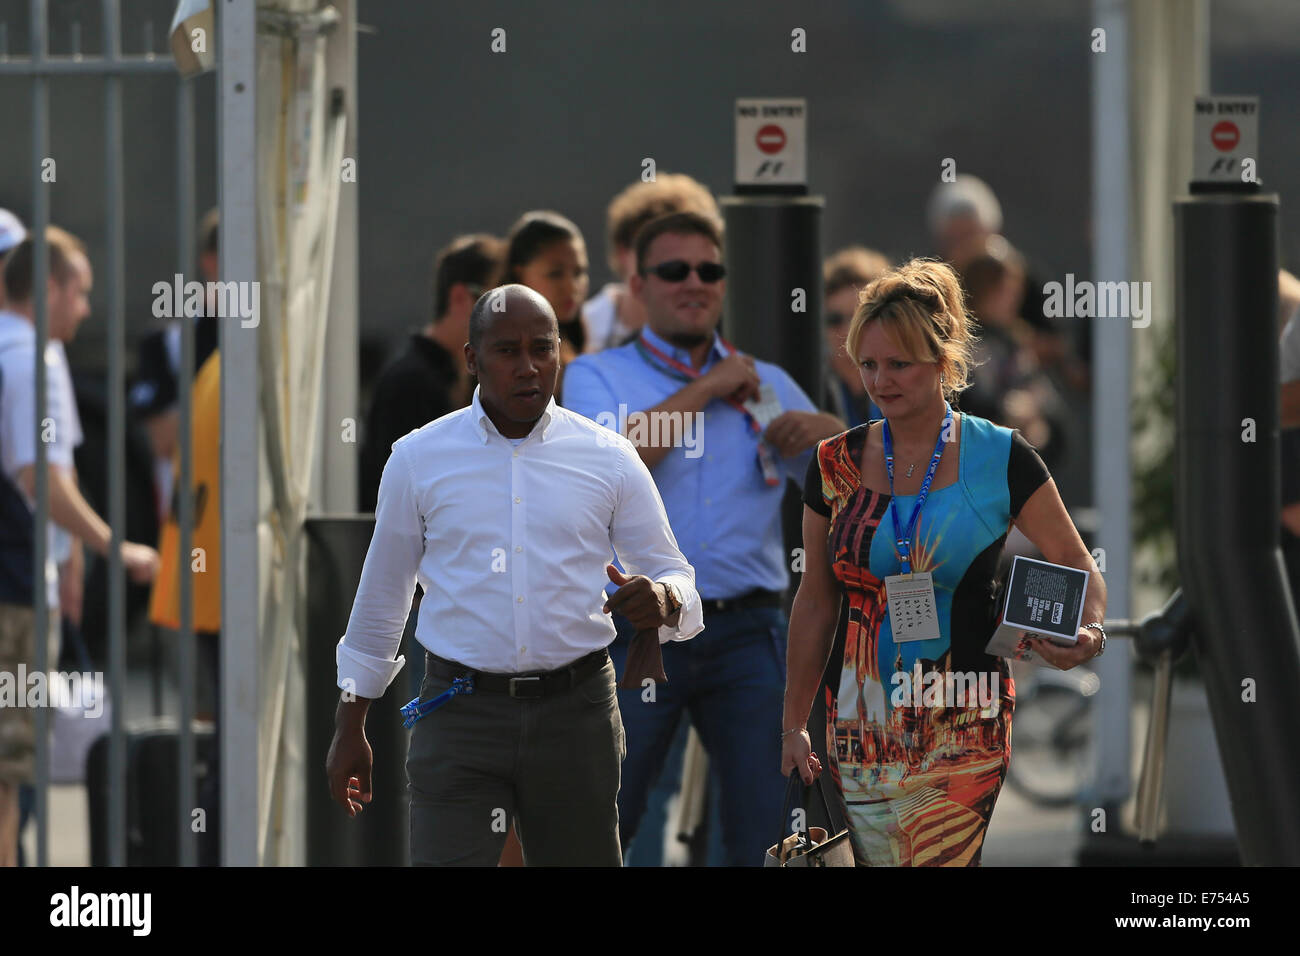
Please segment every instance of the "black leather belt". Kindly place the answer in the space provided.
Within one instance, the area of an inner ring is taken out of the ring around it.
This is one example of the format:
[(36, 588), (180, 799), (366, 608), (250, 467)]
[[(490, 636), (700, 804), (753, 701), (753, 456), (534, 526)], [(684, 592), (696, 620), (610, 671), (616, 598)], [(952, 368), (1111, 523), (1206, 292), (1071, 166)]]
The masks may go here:
[(609, 659), (607, 650), (602, 648), (580, 658), (569, 665), (552, 671), (506, 674), (476, 671), (464, 665), (445, 659), (426, 651), (426, 671), (440, 679), (451, 680), (469, 674), (473, 675), (475, 692), (503, 693), (518, 699), (536, 699), (573, 688), (600, 670)]
[(702, 607), (705, 615), (753, 608), (770, 607), (781, 607), (783, 603), (783, 596), (780, 592), (757, 589), (737, 597), (726, 599), (702, 599)]

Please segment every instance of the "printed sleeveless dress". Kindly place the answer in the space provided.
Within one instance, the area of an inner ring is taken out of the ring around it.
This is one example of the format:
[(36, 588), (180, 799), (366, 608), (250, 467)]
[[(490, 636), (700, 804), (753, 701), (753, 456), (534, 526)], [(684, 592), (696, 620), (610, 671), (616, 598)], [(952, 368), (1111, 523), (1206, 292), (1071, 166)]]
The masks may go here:
[[(825, 725), (825, 743), (812, 739), (839, 793), (859, 866), (979, 865), (986, 829), (1007, 770), (1015, 689), (1005, 660), (983, 653), (997, 620), (997, 563), (1011, 522), (1027, 499), (1051, 477), (1036, 452), (1018, 433), (963, 412), (958, 436), (959, 480), (930, 490), (912, 541), (913, 570), (932, 572), (940, 633), (939, 639), (894, 643), (883, 578), (901, 571), (888, 510), (891, 495), (863, 487), (860, 469), (869, 423), (821, 442), (809, 467), (804, 492), (805, 504), (830, 520), (827, 546), (833, 573), (844, 592), (833, 647), (808, 726)], [(917, 496), (898, 495), (900, 526), (906, 522)]]

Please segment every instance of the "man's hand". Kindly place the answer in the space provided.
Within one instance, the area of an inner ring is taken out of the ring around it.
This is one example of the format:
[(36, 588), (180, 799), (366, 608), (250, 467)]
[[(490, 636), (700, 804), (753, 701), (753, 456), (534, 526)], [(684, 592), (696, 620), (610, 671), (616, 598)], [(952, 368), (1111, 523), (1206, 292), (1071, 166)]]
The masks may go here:
[(783, 457), (790, 457), (799, 454), (824, 439), (847, 430), (845, 424), (835, 416), (827, 413), (790, 410), (783, 413), (770, 422), (764, 434), (764, 439), (776, 448)]
[(602, 608), (606, 614), (618, 609), (638, 631), (661, 627), (669, 616), (665, 586), (658, 585), (646, 576), (638, 575), (627, 577), (621, 574), (613, 564), (606, 566), (610, 581), (620, 586)]
[(760, 380), (755, 368), (754, 358), (734, 353), (716, 364), (699, 379), (713, 398), (728, 398), (742, 402), (752, 399), (758, 399), (760, 394)]
[(353, 715), (359, 702), (340, 703), (335, 734), (327, 757), (326, 768), (331, 798), (346, 810), (350, 817), (355, 817), (373, 797), (371, 781), (373, 754), (364, 732), (364, 707), (359, 720)]
[(137, 584), (147, 584), (152, 582), (156, 576), (159, 568), (159, 555), (155, 549), (146, 545), (124, 541), (121, 546), (121, 553), (125, 571), (132, 581)]

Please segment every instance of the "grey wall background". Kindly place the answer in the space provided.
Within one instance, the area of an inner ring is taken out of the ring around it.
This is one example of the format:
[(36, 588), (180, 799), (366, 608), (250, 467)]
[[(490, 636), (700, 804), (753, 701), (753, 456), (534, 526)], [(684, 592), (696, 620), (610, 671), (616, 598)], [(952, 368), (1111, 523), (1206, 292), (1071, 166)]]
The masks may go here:
[[(588, 237), (593, 290), (609, 278), (604, 259), (604, 204), (640, 174), (642, 158), (653, 157), (660, 171), (688, 171), (722, 195), (732, 187), (732, 101), (739, 96), (804, 96), (809, 102), (809, 182), (826, 200), (824, 249), (861, 241), (897, 258), (930, 252), (923, 207), (945, 157), (990, 182), (1002, 201), (1006, 235), (1029, 256), (1044, 279), (1089, 273), (1090, 3), (1085, 0), (1005, 0), (991, 5), (954, 0), (863, 0), (793, 4), (778, 0), (714, 3), (659, 0), (655, 3), (361, 0), (359, 49), (362, 353), (363, 385), (407, 330), (428, 320), (432, 252), (458, 232), (502, 231), (527, 208), (554, 207), (574, 219)], [(1300, 268), (1300, 136), (1300, 4), (1290, 0), (1216, 0), (1212, 6), (1212, 89), (1261, 96), (1261, 177), (1282, 195), (1282, 261), (1294, 271)], [(176, 271), (173, 79), (127, 81), (127, 299), (129, 344), (152, 325), (150, 286)], [(94, 261), (102, 262), (102, 95), (94, 80), (60, 79), (51, 82), (52, 150), (59, 176), (51, 195), (52, 219), (88, 239)], [(0, 205), (30, 216), (28, 83), (0, 79)], [(55, 0), (50, 21), (51, 52), (68, 53), (72, 23), (81, 23), (83, 50), (99, 49), (98, 0)], [(124, 49), (143, 52), (145, 21), (152, 21), (153, 48), (164, 51), (171, 0), (125, 0)], [(215, 202), (212, 76), (199, 79), (199, 210)], [(103, 366), (103, 324), (91, 319), (69, 352), (75, 369), (92, 372)], [(27, 0), (0, 0), (10, 53), (24, 53), (27, 45)], [(791, 53), (790, 31), (805, 29), (808, 53)], [(494, 27), (507, 30), (507, 52), (489, 51)], [(102, 282), (93, 303), (102, 316)]]

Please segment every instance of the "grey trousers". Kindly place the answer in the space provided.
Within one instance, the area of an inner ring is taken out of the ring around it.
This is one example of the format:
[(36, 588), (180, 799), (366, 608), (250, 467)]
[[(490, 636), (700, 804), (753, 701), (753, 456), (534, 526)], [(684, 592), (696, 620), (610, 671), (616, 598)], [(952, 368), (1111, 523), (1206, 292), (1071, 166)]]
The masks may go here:
[[(410, 802), (411, 865), (496, 866), (512, 819), (528, 866), (621, 866), (617, 803), (621, 762), (626, 753), (624, 729), (618, 707), (613, 663), (607, 661), (603, 668), (572, 689), (534, 700), (514, 699), (505, 694), (482, 692), (457, 696), (414, 725), (406, 764)], [(446, 690), (451, 683), (426, 671), (420, 695), (425, 700)]]

